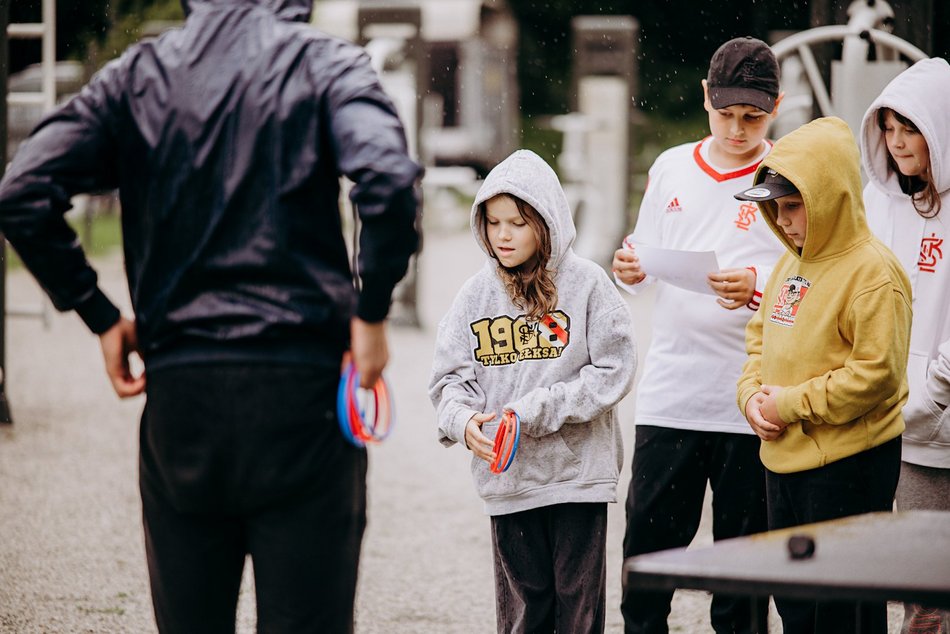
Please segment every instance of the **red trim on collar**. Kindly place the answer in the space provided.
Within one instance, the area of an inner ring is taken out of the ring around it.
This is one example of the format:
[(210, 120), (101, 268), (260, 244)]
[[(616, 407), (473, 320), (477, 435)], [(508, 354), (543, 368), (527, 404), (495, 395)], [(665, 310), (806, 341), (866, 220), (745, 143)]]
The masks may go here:
[[(725, 173), (721, 173), (704, 160), (700, 151), (701, 146), (712, 138), (711, 134), (695, 145), (693, 153), (693, 157), (698, 166), (708, 175), (718, 182), (722, 182), (728, 180), (744, 176), (754, 172), (758, 167), (761, 161), (755, 163), (742, 169), (736, 171)], [(771, 149), (772, 142), (766, 139)]]

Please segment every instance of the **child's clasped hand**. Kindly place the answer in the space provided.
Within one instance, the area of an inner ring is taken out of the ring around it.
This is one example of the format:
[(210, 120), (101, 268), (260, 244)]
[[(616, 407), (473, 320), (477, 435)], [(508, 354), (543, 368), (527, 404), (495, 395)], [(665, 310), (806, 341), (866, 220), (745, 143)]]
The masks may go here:
[(745, 412), (748, 422), (758, 437), (766, 441), (776, 440), (782, 434), (789, 423), (783, 420), (778, 413), (777, 396), (783, 388), (777, 386), (763, 385), (760, 391), (753, 395), (746, 403)]

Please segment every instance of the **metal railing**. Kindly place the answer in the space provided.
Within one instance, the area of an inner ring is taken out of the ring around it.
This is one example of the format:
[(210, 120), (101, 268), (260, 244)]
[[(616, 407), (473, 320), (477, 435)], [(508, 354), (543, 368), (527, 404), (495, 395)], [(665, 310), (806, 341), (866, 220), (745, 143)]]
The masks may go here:
[[(55, 0), (42, 0), (41, 23), (19, 23), (9, 24), (9, 3), (5, 0), (0, 0), (0, 65), (3, 69), (0, 73), (0, 97), (2, 101), (0, 131), (0, 177), (5, 170), (7, 161), (8, 109), (10, 105), (38, 106), (45, 114), (54, 108), (56, 100), (56, 88), (55, 65), (56, 58), (55, 39)], [(41, 90), (37, 92), (7, 92), (8, 45), (10, 39), (41, 39)], [(6, 242), (0, 237), (0, 423), (12, 424), (12, 416), (6, 393), (6, 315), (39, 317), (48, 326), (50, 313), (48, 302), (35, 309), (8, 309), (6, 305)]]
[[(32, 106), (39, 107), (44, 115), (55, 107), (57, 97), (56, 82), (56, 54), (55, 39), (56, 33), (55, 4), (56, 0), (42, 0), (41, 23), (9, 23), (6, 29), (8, 39), (41, 39), (41, 74), (40, 91), (13, 91), (7, 93), (7, 106)], [(44, 301), (39, 307), (7, 307), (5, 312), (6, 316), (27, 317), (39, 317), (48, 328), (50, 317), (49, 303)]]

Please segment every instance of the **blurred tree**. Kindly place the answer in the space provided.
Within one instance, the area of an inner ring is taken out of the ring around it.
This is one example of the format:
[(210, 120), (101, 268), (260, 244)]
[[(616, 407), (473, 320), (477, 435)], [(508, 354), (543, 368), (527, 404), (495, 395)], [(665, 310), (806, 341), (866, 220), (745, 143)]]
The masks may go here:
[(119, 56), (130, 45), (138, 41), (144, 34), (143, 29), (149, 21), (163, 21), (184, 20), (184, 14), (179, 0), (126, 0), (127, 10), (115, 12), (110, 18), (110, 26), (101, 37), (87, 42), (87, 49), (85, 57), (90, 72), (95, 71), (109, 60)]
[[(640, 33), (638, 54), (641, 78), (638, 105), (645, 111), (671, 119), (695, 114), (701, 106), (700, 79), (704, 76), (709, 57), (722, 41), (741, 35), (751, 35), (768, 40), (770, 31), (799, 30), (818, 25), (846, 23), (849, 0), (721, 0), (713, 4), (705, 0), (643, 0), (634, 3), (627, 0), (508, 0), (520, 25), (521, 37), (519, 60), (522, 106), (526, 115), (566, 112), (569, 100), (571, 57), (571, 18), (576, 15), (632, 15), (639, 21)], [(57, 46), (59, 59), (84, 59), (93, 71), (139, 38), (145, 20), (181, 19), (180, 0), (57, 0)], [(896, 13), (894, 32), (932, 55), (950, 57), (950, 3), (946, 0), (889, 0)], [(10, 73), (40, 60), (39, 42), (14, 40), (10, 45)], [(15, 0), (10, 8), (11, 22), (38, 22), (42, 0)]]
[[(570, 20), (575, 15), (633, 15), (639, 23), (640, 94), (637, 103), (644, 111), (675, 118), (694, 114), (701, 105), (700, 80), (704, 77), (710, 56), (721, 43), (733, 37), (750, 35), (769, 41), (771, 32), (808, 29), (814, 26), (846, 23), (850, 0), (722, 0), (713, 4), (705, 0), (646, 0), (634, 3), (620, 0), (508, 0), (519, 22), (521, 37), (519, 64), (523, 109), (527, 115), (566, 112), (570, 87), (571, 45)], [(894, 33), (935, 56), (950, 57), (950, 3), (946, 0), (889, 0), (895, 12)]]
[(705, 0), (680, 0), (675, 3), (657, 0), (632, 3), (619, 0), (508, 0), (519, 21), (522, 37), (519, 65), (522, 88), (522, 107), (527, 114), (562, 112), (567, 109), (571, 50), (570, 20), (574, 15), (633, 15), (639, 22), (640, 32), (638, 57), (640, 61), (641, 93), (638, 97), (640, 107), (648, 111), (662, 110), (671, 117), (694, 112), (701, 104), (700, 79), (704, 76), (710, 55), (723, 41), (742, 35), (753, 35), (766, 40), (770, 30), (804, 29), (808, 27), (807, 1), (793, 0), (778, 2), (725, 0), (712, 4)]
[[(129, 44), (139, 39), (141, 26), (148, 19), (176, 19), (184, 17), (178, 0), (56, 0), (56, 34), (57, 58), (81, 60), (90, 63), (92, 71), (109, 59), (118, 55)], [(40, 42), (35, 40), (12, 40), (10, 44), (9, 71), (13, 73), (40, 60)], [(15, 0), (10, 8), (9, 22), (39, 22), (42, 18), (42, 0)]]
[[(99, 37), (103, 37), (110, 23), (110, 0), (83, 0), (79, 2), (58, 0), (56, 4), (57, 38), (56, 36), (57, 57), (61, 59), (81, 59), (85, 53), (87, 42)], [(14, 73), (30, 64), (39, 63), (41, 54), (39, 40), (10, 40), (9, 72)], [(42, 0), (17, 0), (10, 5), (9, 19), (11, 23), (40, 22), (42, 18)], [(112, 7), (118, 7), (116, 3), (112, 2)]]

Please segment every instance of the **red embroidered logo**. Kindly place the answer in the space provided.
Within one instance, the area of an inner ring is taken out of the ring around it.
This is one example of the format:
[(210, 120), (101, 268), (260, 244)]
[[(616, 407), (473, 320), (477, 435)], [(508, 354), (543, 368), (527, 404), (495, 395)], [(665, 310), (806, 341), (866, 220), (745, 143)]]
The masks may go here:
[(665, 210), (666, 213), (678, 212), (682, 212), (683, 210), (678, 200), (678, 197), (674, 197), (668, 204)]
[(936, 272), (936, 267), (938, 260), (942, 260), (943, 255), (942, 250), (943, 238), (937, 238), (933, 232), (930, 237), (926, 237), (922, 239), (919, 256), (918, 267), (920, 271), (929, 272)]
[(756, 213), (759, 207), (755, 204), (746, 202), (740, 206), (738, 216), (734, 223), (740, 230), (748, 231), (751, 224), (756, 221)]

